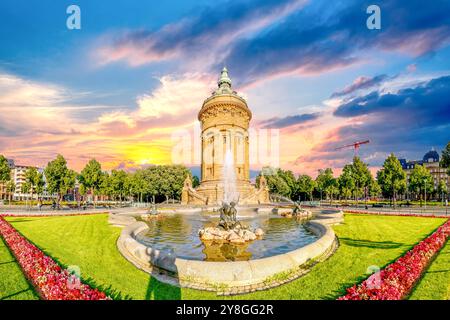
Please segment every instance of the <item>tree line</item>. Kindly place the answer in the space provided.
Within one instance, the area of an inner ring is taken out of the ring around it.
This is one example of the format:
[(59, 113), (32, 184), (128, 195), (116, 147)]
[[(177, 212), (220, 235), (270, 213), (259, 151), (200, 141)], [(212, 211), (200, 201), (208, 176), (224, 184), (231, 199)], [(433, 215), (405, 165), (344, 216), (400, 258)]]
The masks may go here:
[[(339, 177), (335, 177), (331, 168), (321, 169), (315, 179), (307, 175), (303, 174), (296, 177), (292, 171), (275, 168), (264, 168), (255, 179), (258, 187), (261, 175), (264, 175), (270, 192), (295, 200), (306, 201), (316, 199), (342, 200), (347, 199), (357, 200), (363, 198), (378, 197), (382, 196), (392, 200), (395, 205), (398, 198), (407, 194), (416, 199), (424, 199), (432, 195), (443, 196), (448, 193), (447, 186), (443, 179), (435, 189), (433, 178), (429, 170), (422, 165), (416, 165), (410, 175), (408, 184), (406, 180), (406, 174), (397, 158), (392, 153), (385, 160), (381, 169), (373, 177), (368, 167), (359, 157), (354, 157), (353, 162), (344, 166)], [(198, 178), (192, 175), (189, 169), (180, 165), (171, 165), (153, 166), (130, 172), (122, 170), (113, 170), (109, 172), (102, 170), (101, 165), (97, 160), (93, 159), (89, 161), (80, 173), (68, 168), (67, 163), (62, 155), (58, 155), (55, 159), (49, 162), (43, 172), (39, 172), (36, 168), (30, 167), (25, 173), (25, 182), (21, 187), (21, 193), (41, 196), (45, 190), (52, 195), (56, 195), (58, 204), (68, 192), (74, 189), (77, 181), (79, 185), (79, 193), (83, 196), (89, 193), (94, 199), (106, 197), (110, 200), (117, 200), (122, 201), (126, 199), (142, 202), (159, 202), (171, 199), (180, 199), (184, 180), (188, 176), (192, 177), (194, 188), (199, 184)], [(0, 154), (0, 184), (5, 186), (10, 198), (16, 187), (12, 179), (9, 166), (6, 158)], [(450, 141), (442, 152), (440, 167), (448, 168), (446, 172), (450, 177)]]
[[(320, 169), (315, 179), (308, 175), (302, 174), (296, 177), (292, 171), (266, 167), (260, 173), (255, 180), (258, 186), (261, 175), (265, 176), (269, 190), (273, 194), (278, 194), (296, 201), (310, 201), (314, 199), (343, 200), (353, 200), (382, 197), (392, 200), (394, 206), (399, 197), (407, 195), (413, 198), (422, 200), (431, 196), (443, 197), (449, 193), (444, 179), (440, 180), (436, 189), (435, 187), (433, 177), (429, 170), (423, 165), (416, 165), (411, 172), (408, 184), (406, 174), (399, 160), (391, 153), (385, 160), (380, 170), (373, 176), (368, 167), (359, 157), (354, 157), (353, 162), (344, 166), (339, 177), (335, 177), (331, 168)], [(446, 173), (450, 177), (450, 141), (442, 152), (440, 167), (447, 168)]]
[[(101, 164), (95, 159), (90, 160), (82, 170), (78, 173), (67, 167), (67, 162), (62, 155), (58, 155), (54, 160), (50, 161), (42, 173), (32, 166), (25, 171), (25, 181), (21, 187), (21, 193), (30, 194), (31, 198), (36, 194), (39, 200), (45, 191), (49, 194), (55, 196), (58, 204), (78, 183), (80, 196), (92, 195), (94, 203), (96, 199), (105, 198), (109, 200), (121, 201), (128, 200), (161, 202), (171, 199), (180, 199), (184, 181), (188, 175), (192, 178), (190, 170), (182, 165), (169, 165), (153, 166), (137, 170), (133, 172), (127, 172), (123, 170), (113, 170), (109, 172), (102, 170)], [(16, 189), (14, 182), (10, 177), (10, 170), (6, 158), (0, 155), (0, 183), (6, 184), (6, 189), (10, 196)], [(198, 184), (198, 178), (193, 180), (194, 186)]]

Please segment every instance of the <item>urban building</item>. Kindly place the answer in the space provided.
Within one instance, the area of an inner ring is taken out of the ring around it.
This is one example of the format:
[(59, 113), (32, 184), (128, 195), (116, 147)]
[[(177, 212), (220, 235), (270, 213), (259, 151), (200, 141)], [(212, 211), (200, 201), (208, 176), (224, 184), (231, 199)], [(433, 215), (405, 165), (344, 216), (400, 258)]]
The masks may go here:
[(447, 168), (442, 168), (440, 165), (440, 158), (439, 154), (436, 150), (432, 149), (425, 154), (421, 160), (413, 160), (399, 159), (403, 169), (406, 173), (407, 179), (407, 183), (409, 184), (410, 175), (412, 171), (416, 165), (422, 165), (429, 170), (433, 178), (434, 190), (437, 190), (439, 184), (442, 179), (446, 184), (449, 191), (450, 189), (450, 178), (447, 174)]
[[(14, 200), (22, 200), (31, 196), (30, 194), (22, 192), (22, 187), (26, 182), (25, 174), (28, 169), (33, 167), (31, 166), (19, 165), (15, 165), (12, 169), (12, 179), (14, 180), (15, 186), (15, 191), (13, 197)], [(37, 168), (38, 170), (43, 171), (41, 169)]]
[[(20, 200), (29, 199), (32, 195), (29, 193), (22, 193), (22, 187), (26, 180), (25, 175), (27, 170), (34, 166), (21, 165), (17, 165), (13, 159), (7, 159), (9, 166), (11, 170), (11, 179), (14, 183), (15, 187), (15, 190), (12, 195), (11, 200)], [(6, 183), (4, 184), (0, 184), (0, 200), (9, 200), (10, 195), (7, 191)], [(40, 196), (44, 199), (49, 199), (52, 197), (45, 192)], [(39, 173), (43, 173), (44, 169), (43, 168), (35, 167)], [(37, 198), (36, 194), (32, 197)], [(45, 176), (44, 179), (45, 182)], [(44, 188), (45, 191), (45, 185)]]

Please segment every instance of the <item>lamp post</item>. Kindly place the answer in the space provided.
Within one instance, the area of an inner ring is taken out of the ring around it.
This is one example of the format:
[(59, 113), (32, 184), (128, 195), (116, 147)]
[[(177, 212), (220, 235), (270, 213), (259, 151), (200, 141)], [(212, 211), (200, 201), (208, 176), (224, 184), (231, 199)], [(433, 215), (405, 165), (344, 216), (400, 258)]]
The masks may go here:
[(444, 192), (442, 191), (441, 193), (442, 205), (444, 205)]
[[(449, 199), (445, 199), (445, 215), (447, 215), (448, 201), (448, 200)], [(448, 198), (448, 196), (446, 197)]]
[(424, 198), (425, 202), (425, 206), (424, 206), (426, 210), (427, 193), (426, 195), (427, 190), (427, 186), (426, 188), (427, 183), (426, 179), (424, 179), (425, 189), (425, 200)]

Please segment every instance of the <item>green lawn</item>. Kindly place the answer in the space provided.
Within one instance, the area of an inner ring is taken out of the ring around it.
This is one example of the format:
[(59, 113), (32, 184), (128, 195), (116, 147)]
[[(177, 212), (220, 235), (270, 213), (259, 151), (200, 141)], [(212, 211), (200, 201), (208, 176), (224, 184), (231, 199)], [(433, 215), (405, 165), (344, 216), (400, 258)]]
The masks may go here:
[(374, 266), (381, 268), (392, 262), (402, 255), (415, 244), (434, 231), (445, 219), (410, 217), (366, 215), (345, 215), (345, 224), (333, 227), (340, 240), (340, 246), (336, 253), (327, 260), (316, 265), (311, 272), (291, 283), (271, 290), (267, 292), (258, 292), (250, 294), (246, 298), (261, 299), (275, 297), (287, 299), (335, 299), (345, 293), (345, 288), (363, 280), (368, 276), (366, 272), (369, 267)]
[(34, 290), (27, 281), (15, 259), (9, 251), (1, 236), (0, 239), (0, 300), (13, 299), (24, 300), (22, 299), (35, 300), (39, 299)]
[[(193, 290), (176, 288), (159, 282), (145, 273), (138, 270), (124, 259), (117, 250), (115, 242), (120, 233), (120, 229), (107, 224), (107, 215), (93, 215), (89, 216), (23, 218), (7, 218), (11, 223), (24, 235), (63, 265), (76, 265), (80, 267), (82, 276), (89, 283), (118, 298), (149, 299), (209, 299), (218, 298), (215, 294)], [(334, 227), (340, 239), (340, 246), (337, 252), (326, 261), (316, 265), (309, 274), (286, 285), (266, 291), (231, 297), (237, 299), (334, 299), (344, 292), (345, 288), (365, 278), (367, 267), (375, 265), (381, 268), (403, 254), (415, 244), (435, 230), (445, 219), (408, 217), (357, 215), (346, 215), (344, 224)]]
[(410, 297), (410, 299), (425, 300), (446, 300), (450, 299), (450, 242), (449, 240), (424, 275), (422, 279), (413, 292)]

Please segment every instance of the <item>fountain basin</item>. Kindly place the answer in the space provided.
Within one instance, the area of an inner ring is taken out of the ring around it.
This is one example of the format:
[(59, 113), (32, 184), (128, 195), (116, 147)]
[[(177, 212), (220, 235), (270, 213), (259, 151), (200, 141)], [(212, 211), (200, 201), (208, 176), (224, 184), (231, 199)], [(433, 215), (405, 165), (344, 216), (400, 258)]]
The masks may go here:
[[(157, 219), (151, 218), (144, 221), (150, 227), (136, 235), (136, 240), (145, 245), (166, 252), (172, 251), (175, 256), (191, 260), (218, 261), (239, 261), (269, 257), (297, 249), (315, 241), (318, 237), (304, 225), (304, 221), (293, 218), (288, 219), (277, 215), (262, 215), (246, 212), (239, 212), (237, 217), (244, 230), (235, 230), (242, 233), (239, 237), (234, 237), (237, 233), (233, 229), (226, 231), (217, 227), (219, 220), (219, 212), (208, 212), (200, 214), (166, 214), (160, 215)], [(255, 236), (257, 229), (259, 237)], [(255, 237), (250, 235), (254, 233)], [(244, 231), (252, 231), (250, 233)]]
[[(123, 256), (139, 268), (151, 274), (161, 281), (174, 285), (212, 291), (235, 290), (240, 293), (242, 288), (248, 291), (252, 291), (270, 287), (270, 279), (283, 275), (290, 280), (301, 275), (300, 271), (305, 265), (328, 255), (336, 245), (336, 237), (331, 227), (317, 220), (313, 220), (305, 224), (306, 228), (316, 236), (316, 240), (300, 248), (283, 253), (267, 257), (244, 261), (209, 261), (193, 260), (181, 258), (170, 252), (159, 250), (138, 241), (138, 236), (150, 228), (145, 222), (135, 222), (124, 228), (117, 242), (118, 247)], [(281, 281), (277, 281), (274, 285), (279, 285)]]

